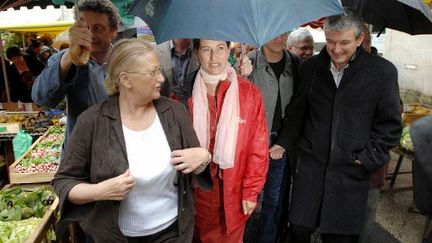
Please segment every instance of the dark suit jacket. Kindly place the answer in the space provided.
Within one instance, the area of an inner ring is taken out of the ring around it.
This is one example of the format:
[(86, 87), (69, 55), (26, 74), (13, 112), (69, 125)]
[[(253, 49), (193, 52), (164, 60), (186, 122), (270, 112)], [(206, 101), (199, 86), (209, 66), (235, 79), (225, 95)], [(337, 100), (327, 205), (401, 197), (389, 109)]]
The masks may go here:
[[(288, 105), (282, 131), (276, 142), (292, 153), (297, 148), (297, 157), (289, 219), (292, 224), (313, 228), (320, 226), (321, 232), (339, 234), (358, 234), (362, 226), (371, 174), (390, 160), (389, 149), (399, 143), (401, 131), (400, 102), (396, 68), (388, 61), (380, 57), (369, 54), (358, 48), (354, 58), (345, 70), (338, 89), (330, 70), (330, 57), (325, 48), (319, 54), (301, 63), (299, 67), (299, 88)], [(355, 159), (361, 160), (362, 165), (355, 163)]]
[(418, 209), (423, 213), (432, 214), (432, 116), (427, 116), (417, 121), (411, 125), (410, 132), (415, 149), (415, 153), (416, 159), (414, 165), (413, 179), (415, 203)]
[[(94, 106), (82, 113), (77, 122), (71, 136), (62, 161), (52, 183), (56, 192), (60, 199), (60, 232), (68, 222), (78, 221), (85, 232), (91, 235), (96, 242), (127, 242), (117, 225), (120, 201), (98, 201), (82, 205), (76, 205), (69, 202), (68, 197), (69, 191), (76, 185), (80, 183), (90, 183), (94, 184), (122, 174), (128, 167), (126, 148), (123, 132), (118, 101), (118, 96), (112, 96), (101, 104)], [(182, 105), (164, 96), (154, 101), (155, 106), (171, 150), (200, 146), (188, 114)], [(208, 167), (204, 172), (197, 176), (189, 174), (178, 173), (178, 226), (181, 242), (191, 242), (193, 234), (194, 218), (194, 199), (192, 187), (192, 176), (196, 178), (195, 182), (205, 190), (211, 189), (211, 181)]]

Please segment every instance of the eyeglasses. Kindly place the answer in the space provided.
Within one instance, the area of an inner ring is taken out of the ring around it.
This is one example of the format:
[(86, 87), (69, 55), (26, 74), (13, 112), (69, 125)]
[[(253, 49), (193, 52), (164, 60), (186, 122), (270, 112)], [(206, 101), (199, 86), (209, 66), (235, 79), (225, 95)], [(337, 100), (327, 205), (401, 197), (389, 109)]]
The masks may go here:
[(227, 47), (222, 45), (218, 45), (215, 49), (213, 49), (210, 47), (204, 47), (200, 48), (202, 54), (207, 55), (211, 55), (212, 53), (219, 56), (224, 54), (227, 50), (228, 49)]
[(149, 74), (151, 75), (149, 76), (156, 77), (162, 74), (162, 70), (161, 67), (158, 67), (157, 69), (150, 71), (141, 72), (135, 71), (130, 71), (127, 73), (133, 73), (140, 74), (144, 75)]
[(98, 24), (91, 26), (90, 29), (93, 33), (101, 33), (105, 32), (105, 31), (107, 28), (105, 26)]
[(293, 47), (300, 49), (301, 51), (305, 51), (312, 50), (315, 48), (312, 46), (294, 46), (293, 44)]

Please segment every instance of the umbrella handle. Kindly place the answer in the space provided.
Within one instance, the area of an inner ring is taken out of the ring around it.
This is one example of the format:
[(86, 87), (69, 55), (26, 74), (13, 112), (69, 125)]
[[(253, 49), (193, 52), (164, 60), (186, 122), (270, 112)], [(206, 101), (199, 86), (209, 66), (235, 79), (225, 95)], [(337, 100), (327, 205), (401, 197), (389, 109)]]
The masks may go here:
[(241, 43), (240, 46), (241, 46), (240, 61), (241, 63), (241, 59), (242, 61), (246, 52), (246, 45), (243, 43)]

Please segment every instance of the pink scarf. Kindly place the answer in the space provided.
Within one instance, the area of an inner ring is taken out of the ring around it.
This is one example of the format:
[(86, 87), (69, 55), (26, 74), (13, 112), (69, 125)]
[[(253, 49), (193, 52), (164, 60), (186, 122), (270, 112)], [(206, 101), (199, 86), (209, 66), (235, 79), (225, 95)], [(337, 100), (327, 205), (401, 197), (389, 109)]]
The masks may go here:
[[(226, 66), (224, 77), (228, 77), (228, 79), (231, 83), (228, 89), (223, 102), (222, 109), (217, 126), (215, 138), (215, 143), (213, 153), (213, 161), (222, 169), (232, 168), (234, 165), (239, 124), (239, 112), (240, 108), (239, 103), (239, 93), (238, 82), (235, 70), (229, 65)], [(192, 93), (193, 111), (193, 125), (199, 139), (201, 146), (208, 149), (210, 138), (209, 130), (210, 122), (210, 117), (208, 108), (207, 91), (205, 83), (211, 81), (203, 79), (209, 75), (201, 68), (197, 76), (194, 84)]]

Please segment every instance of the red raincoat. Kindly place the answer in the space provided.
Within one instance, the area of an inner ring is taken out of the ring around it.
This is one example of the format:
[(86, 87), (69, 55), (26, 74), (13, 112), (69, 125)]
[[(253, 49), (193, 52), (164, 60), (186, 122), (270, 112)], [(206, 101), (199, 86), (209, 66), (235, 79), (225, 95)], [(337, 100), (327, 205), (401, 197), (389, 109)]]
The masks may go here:
[[(261, 93), (257, 87), (241, 77), (238, 77), (240, 106), (240, 121), (237, 141), (235, 161), (233, 168), (220, 170), (223, 183), (223, 209), (226, 226), (226, 233), (229, 234), (244, 225), (249, 216), (243, 214), (242, 204), (242, 200), (257, 202), (257, 196), (262, 189), (266, 178), (269, 160), (268, 145), (269, 145), (264, 106)], [(230, 81), (222, 81), (217, 91), (217, 117), (219, 117), (226, 92), (230, 84)], [(212, 177), (218, 176), (216, 173), (218, 166), (214, 163), (210, 163), (211, 169)], [(201, 208), (199, 201), (199, 197), (197, 197), (196, 209), (199, 214), (199, 210), (207, 210), (207, 208)], [(190, 111), (193, 111), (192, 97), (188, 101)], [(198, 188), (196, 194), (202, 193)], [(209, 136), (214, 139), (214, 133)], [(211, 221), (212, 217), (207, 219)], [(199, 228), (200, 224), (195, 226)]]

